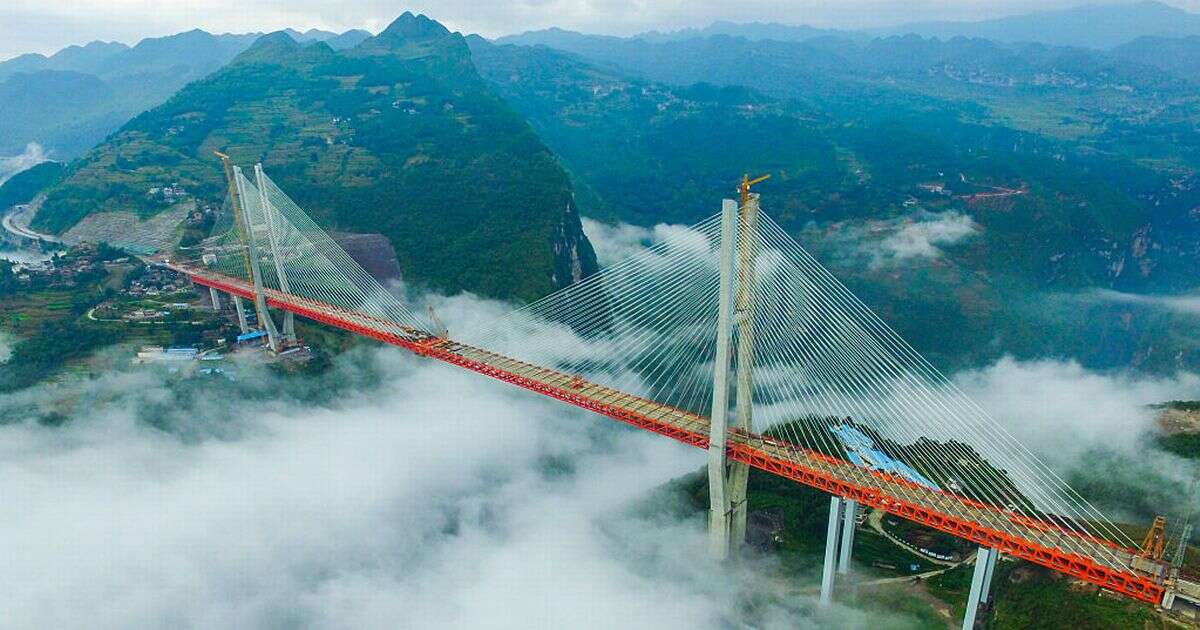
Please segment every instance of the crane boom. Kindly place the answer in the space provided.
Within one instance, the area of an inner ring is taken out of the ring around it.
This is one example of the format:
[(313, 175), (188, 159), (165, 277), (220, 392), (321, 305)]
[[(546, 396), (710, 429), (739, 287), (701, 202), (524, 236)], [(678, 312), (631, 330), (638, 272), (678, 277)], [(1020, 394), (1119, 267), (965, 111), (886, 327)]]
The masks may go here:
[(751, 187), (770, 178), (770, 173), (751, 180), (748, 174), (744, 174), (743, 178), (738, 187), (741, 207), (745, 207), (748, 201)]

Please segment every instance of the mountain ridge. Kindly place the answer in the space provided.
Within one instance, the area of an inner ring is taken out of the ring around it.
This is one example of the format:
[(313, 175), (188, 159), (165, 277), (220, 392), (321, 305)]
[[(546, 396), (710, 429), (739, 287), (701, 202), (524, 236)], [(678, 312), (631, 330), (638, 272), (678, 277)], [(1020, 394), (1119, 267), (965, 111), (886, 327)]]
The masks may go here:
[(972, 21), (932, 21), (910, 22), (894, 26), (858, 29), (821, 28), (803, 24), (786, 24), (774, 22), (736, 22), (720, 20), (700, 28), (686, 28), (670, 31), (649, 31), (626, 37), (585, 33), (554, 27), (501, 36), (493, 40), (497, 44), (547, 45), (553, 47), (568, 45), (582, 37), (600, 41), (617, 39), (638, 40), (650, 43), (665, 43), (724, 36), (756, 41), (802, 42), (822, 38), (840, 38), (862, 43), (878, 37), (914, 35), (946, 41), (958, 37), (986, 39), (1005, 44), (1038, 43), (1050, 46), (1078, 47), (1097, 50), (1107, 50), (1133, 41), (1140, 37), (1161, 37), (1176, 38), (1200, 35), (1200, 15), (1154, 0), (1144, 0), (1139, 2), (1104, 4), (1085, 4), (1067, 8), (1028, 12), (1010, 16)]
[[(62, 160), (77, 157), (138, 113), (161, 103), (183, 86), (220, 68), (249, 47), (264, 34), (213, 34), (198, 28), (168, 36), (142, 39), (133, 46), (118, 43), (93, 42), (82, 46), (69, 46), (50, 56), (35, 54), (24, 55), (0, 63), (0, 91), (9, 96), (0, 99), (0, 117), (20, 123), (0, 126), (0, 155), (17, 152), (28, 143), (37, 141)], [(19, 91), (30, 82), (46, 83), (57, 77), (60, 82), (65, 76), (44, 73), (72, 73), (76, 83), (60, 90), (70, 101), (78, 103), (86, 98), (88, 105), (66, 112), (53, 100), (40, 97), (38, 93), (23, 94)], [(311, 30), (304, 33), (290, 32), (305, 42), (322, 42), (334, 49), (355, 47), (371, 35), (365, 31), (353, 30), (340, 34)], [(103, 91), (105, 98), (94, 98)]]
[(407, 282), (450, 293), (468, 291), (491, 297), (529, 301), (595, 271), (595, 257), (580, 225), (569, 179), (526, 122), (490, 91), (476, 73), (462, 36), (403, 15), (396, 26), (347, 50), (335, 51), (323, 42), (301, 44), (282, 31), (266, 35), (216, 73), (188, 85), (162, 105), (137, 116), (82, 159), (70, 165), (65, 181), (50, 189), (33, 225), (60, 233), (97, 212), (135, 213), (146, 218), (168, 208), (148, 191), (177, 182), (196, 203), (218, 206), (224, 193), (223, 176), (211, 151), (220, 149), (242, 165), (258, 163), (325, 228), (338, 231), (383, 233), (394, 246)]

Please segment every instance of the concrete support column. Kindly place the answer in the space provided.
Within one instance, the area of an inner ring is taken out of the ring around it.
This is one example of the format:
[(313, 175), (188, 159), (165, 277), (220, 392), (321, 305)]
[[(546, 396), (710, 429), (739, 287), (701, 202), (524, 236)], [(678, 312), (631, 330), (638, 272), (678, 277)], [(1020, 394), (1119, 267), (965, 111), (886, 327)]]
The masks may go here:
[(714, 362), (713, 391), (708, 452), (708, 472), (710, 496), (709, 533), (710, 551), (715, 558), (722, 559), (727, 557), (730, 547), (730, 502), (728, 493), (726, 448), (728, 432), (728, 377), (730, 369), (730, 345), (732, 330), (732, 314), (734, 225), (737, 209), (736, 201), (724, 200), (722, 204), (722, 216), (719, 249), (719, 291), (716, 351)]
[(241, 334), (246, 334), (249, 330), (243, 299), (239, 296), (233, 294), (232, 298), (235, 306), (239, 327)]
[(981, 603), (987, 603), (991, 601), (990, 590), (993, 576), (998, 558), (1000, 554), (997, 550), (992, 549), (989, 554), (989, 558), (982, 587), (981, 596)]
[[(758, 225), (759, 209), (759, 194), (750, 193), (739, 214), (738, 231), (738, 262), (735, 313), (738, 335), (737, 351), (736, 414), (735, 427), (750, 431), (752, 425), (753, 395), (754, 317), (756, 296), (755, 271), (757, 254), (759, 247)], [(745, 543), (747, 519), (747, 505), (746, 498), (749, 470), (748, 464), (735, 462), (730, 465), (729, 488), (729, 498), (732, 511), (730, 539), (732, 547), (736, 548)]]
[(819, 602), (821, 606), (828, 606), (832, 601), (832, 594), (837, 563), (837, 555), (839, 536), (838, 528), (843, 512), (843, 500), (836, 496), (831, 496), (831, 501), (828, 521), (826, 545)]
[(219, 294), (215, 288), (209, 286), (210, 299), (212, 307), (214, 311), (219, 311), (221, 307)]
[[(255, 165), (256, 186), (259, 192), (260, 203), (264, 217), (268, 238), (270, 253), (276, 273), (278, 288), (284, 293), (290, 293), (290, 285), (283, 264), (283, 253), (279, 245), (276, 225), (279, 221), (267, 195), (265, 177), (260, 163)], [(285, 310), (283, 317), (283, 337), (289, 341), (296, 341), (294, 318), (294, 313)]]
[(845, 575), (849, 573), (855, 533), (855, 523), (858, 507), (857, 502), (852, 500), (844, 500), (844, 509), (837, 573)]
[(974, 630), (979, 605), (984, 599), (984, 586), (988, 571), (988, 568), (992, 561), (993, 551), (984, 547), (980, 547), (977, 553), (975, 562), (971, 588), (968, 598), (966, 611), (962, 626), (963, 630)]
[[(246, 236), (246, 246), (249, 254), (255, 297), (255, 306), (257, 318), (260, 325), (267, 333), (269, 345), (272, 351), (278, 352), (280, 348), (278, 335), (267, 306), (258, 251), (256, 246), (252, 220), (242, 205), (241, 217), (244, 223), (244, 229)], [(240, 204), (244, 202), (245, 196), (243, 183), (244, 177), (239, 167), (234, 166), (233, 170), (237, 193), (236, 203)]]

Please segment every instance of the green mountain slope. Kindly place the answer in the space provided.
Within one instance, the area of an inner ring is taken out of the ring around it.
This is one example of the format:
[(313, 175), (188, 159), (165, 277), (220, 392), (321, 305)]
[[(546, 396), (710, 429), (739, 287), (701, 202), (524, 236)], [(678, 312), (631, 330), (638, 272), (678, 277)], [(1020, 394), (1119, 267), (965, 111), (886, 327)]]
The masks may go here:
[[(186, 84), (207, 75), (228, 63), (263, 34), (259, 33), (214, 35), (198, 29), (169, 36), (144, 39), (132, 47), (117, 43), (93, 42), (84, 46), (70, 46), (49, 57), (31, 53), (0, 63), (0, 119), (11, 123), (0, 126), (0, 155), (18, 152), (29, 142), (39, 143), (58, 159), (76, 158), (137, 114), (160, 104)], [(311, 30), (305, 33), (292, 32), (296, 41), (324, 41), (336, 50), (353, 47), (372, 35), (357, 29), (341, 34)]]
[[(1009, 353), (1021, 357), (1072, 356), (1095, 368), (1140, 365), (1162, 369), (1200, 365), (1200, 329), (1183, 314), (1091, 295), (1093, 288), (1133, 291), (1189, 289), (1200, 270), (1198, 196), (1193, 175), (1140, 163), (1119, 151), (1104, 152), (999, 124), (978, 104), (915, 93), (892, 86), (841, 80), (841, 72), (807, 65), (814, 89), (796, 97), (740, 87), (715, 69), (751, 64), (734, 56), (707, 65), (726, 86), (658, 82), (542, 46), (499, 46), (471, 39), (479, 70), (535, 127), (576, 178), (585, 214), (643, 225), (692, 222), (715, 212), (718, 198), (731, 196), (733, 183), (743, 172), (774, 174), (762, 188), (768, 210), (923, 351), (948, 366), (976, 365)], [(704, 57), (691, 55), (711, 44), (693, 42), (677, 47), (650, 47), (681, 55), (673, 67), (662, 58), (644, 59), (664, 71), (685, 74), (705, 66)], [(783, 73), (755, 79), (793, 85)], [(595, 38), (593, 45), (646, 46)], [(892, 59), (884, 63), (920, 67), (921, 61)]]
[(252, 44), (258, 35), (214, 35), (197, 30), (166, 37), (146, 39), (132, 47), (114, 43), (95, 43), (67, 48), (51, 56), (25, 55), (0, 64), (0, 118), (13, 123), (0, 126), (0, 155), (16, 153), (29, 142), (41, 143), (56, 159), (70, 159), (80, 155), (139, 112), (161, 103), (188, 82), (201, 78), (225, 64)]
[(38, 193), (61, 180), (65, 166), (57, 162), (49, 161), (38, 164), (15, 175), (0, 185), (0, 214), (13, 206), (30, 202)]
[(69, 169), (66, 180), (50, 190), (33, 226), (60, 233), (93, 212), (132, 211), (147, 217), (166, 208), (148, 189), (177, 183), (202, 202), (219, 203), (225, 187), (213, 150), (225, 151), (239, 164), (259, 162), (322, 226), (339, 231), (384, 233), (394, 246), (405, 278), (442, 291), (468, 290), (495, 297), (533, 299), (593, 271), (596, 261), (579, 223), (568, 178), (528, 125), (486, 87), (475, 71), (464, 39), (427, 18), (405, 14), (381, 34), (341, 53), (320, 42), (303, 46), (282, 32), (266, 36), (222, 70), (183, 89), (163, 105), (137, 117)]

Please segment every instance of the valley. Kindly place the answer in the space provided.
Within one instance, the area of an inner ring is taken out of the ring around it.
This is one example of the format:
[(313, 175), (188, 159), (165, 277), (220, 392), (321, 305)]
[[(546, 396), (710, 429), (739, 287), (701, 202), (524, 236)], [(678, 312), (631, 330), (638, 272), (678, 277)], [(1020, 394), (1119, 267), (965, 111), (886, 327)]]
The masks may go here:
[[(1082, 7), (1024, 17), (851, 29), (736, 22), (618, 36), (551, 28), (490, 37), (410, 11), (367, 28), (315, 28), (216, 34), (197, 29), (127, 44), (99, 41), (0, 62), (0, 156), (0, 290), (0, 426), (25, 505), (9, 554), (30, 566), (45, 562), (82, 594), (62, 608), (63, 627), (95, 608), (113, 628), (130, 621), (57, 561), (38, 560), (42, 529), (85, 558), (87, 537), (67, 530), (91, 519), (129, 551), (79, 573), (102, 589), (119, 569), (150, 619), (202, 626), (386, 626), (400, 618), (427, 627), (478, 627), (532, 591), (547, 594), (503, 618), (537, 626), (596, 625), (558, 606), (611, 608), (600, 626), (958, 628), (968, 609), (983, 534), (954, 532), (958, 517), (1095, 562), (1093, 526), (1122, 541), (1115, 571), (1150, 580), (1137, 558), (1160, 564), (1159, 586), (1200, 572), (1192, 531), (1200, 450), (1200, 309), (1196, 308), (1200, 242), (1200, 17), (1152, 2), (1128, 7)], [(1200, 602), (1147, 606), (1024, 550), (1005, 548), (975, 628), (1174, 628), (1200, 625)], [(705, 449), (733, 426), (721, 483), (744, 463), (742, 503), (745, 544), (729, 543), (731, 561), (712, 559), (714, 476), (694, 453), (574, 408), (459, 373), (459, 366)], [(44, 454), (66, 463), (62, 477), (113, 504), (114, 520), (71, 513)], [(737, 234), (753, 225), (745, 208), (761, 204), (765, 250), (717, 237), (721, 200), (739, 197)], [(820, 461), (862, 484), (935, 508), (932, 516), (828, 487)], [(49, 619), (32, 603), (66, 588), (35, 579), (24, 593), (0, 570), (22, 620)], [(721, 317), (727, 317), (729, 398), (752, 396), (753, 405), (715, 402)], [(720, 316), (717, 253), (729, 253), (734, 285)], [(155, 593), (197, 592), (202, 611), (160, 603)], [(214, 551), (226, 535), (244, 545), (245, 563)], [(839, 535), (853, 547), (835, 581), (830, 573)], [(124, 528), (162, 549), (143, 559)], [(85, 478), (94, 465), (118, 472), (110, 485)], [(225, 528), (207, 532), (174, 529), (187, 518)], [(225, 490), (236, 470), (244, 470), (245, 496)], [(141, 493), (122, 503), (109, 493), (125, 484)], [(746, 461), (749, 444), (780, 461)], [(188, 581), (156, 557), (192, 566)], [(743, 175), (769, 178), (739, 191)], [(1068, 28), (1088, 14), (1092, 30)]]

